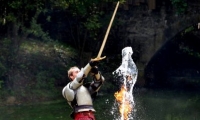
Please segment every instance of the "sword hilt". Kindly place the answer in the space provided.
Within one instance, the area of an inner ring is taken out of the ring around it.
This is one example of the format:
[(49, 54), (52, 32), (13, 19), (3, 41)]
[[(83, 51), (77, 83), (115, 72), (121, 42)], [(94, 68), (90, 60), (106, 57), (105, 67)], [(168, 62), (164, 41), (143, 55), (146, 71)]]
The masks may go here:
[(102, 57), (97, 57), (93, 59), (90, 60), (92, 61), (98, 61), (102, 60), (106, 58), (106, 56)]

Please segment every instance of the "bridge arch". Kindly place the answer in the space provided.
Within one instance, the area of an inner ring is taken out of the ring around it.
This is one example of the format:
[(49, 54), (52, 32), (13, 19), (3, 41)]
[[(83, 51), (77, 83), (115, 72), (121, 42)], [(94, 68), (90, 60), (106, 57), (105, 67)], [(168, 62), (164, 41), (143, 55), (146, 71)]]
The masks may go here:
[(197, 90), (196, 89), (200, 90), (200, 80), (199, 82), (200, 74), (200, 31), (198, 28), (198, 24), (196, 24), (186, 28), (177, 34), (171, 39), (166, 42), (154, 55), (150, 60), (145, 68), (144, 73), (145, 80), (148, 87), (164, 87), (170, 88), (193, 89)]

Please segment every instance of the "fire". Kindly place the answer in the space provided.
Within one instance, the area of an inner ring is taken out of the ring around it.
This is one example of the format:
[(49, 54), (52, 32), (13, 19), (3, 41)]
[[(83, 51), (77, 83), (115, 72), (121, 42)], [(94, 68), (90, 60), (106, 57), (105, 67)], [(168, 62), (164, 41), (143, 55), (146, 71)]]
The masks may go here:
[(128, 116), (132, 109), (132, 106), (128, 98), (129, 96), (128, 95), (127, 88), (124, 86), (122, 86), (119, 92), (115, 92), (115, 94), (114, 95), (116, 99), (119, 104), (119, 111), (121, 115), (121, 118), (124, 120), (128, 120)]

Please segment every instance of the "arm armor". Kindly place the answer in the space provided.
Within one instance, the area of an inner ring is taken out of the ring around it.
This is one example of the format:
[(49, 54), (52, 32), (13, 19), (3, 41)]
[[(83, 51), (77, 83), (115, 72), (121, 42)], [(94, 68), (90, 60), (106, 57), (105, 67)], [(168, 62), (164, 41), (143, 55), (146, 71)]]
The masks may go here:
[[(90, 89), (89, 89), (91, 93), (96, 92), (98, 92), (100, 88), (105, 80), (103, 76), (99, 73), (96, 75), (95, 75), (94, 79), (90, 86)], [(98, 78), (100, 79), (97, 79)]]
[(73, 101), (73, 100), (75, 96), (75, 94), (74, 89), (73, 91), (70, 87), (70, 83), (69, 83), (63, 88), (62, 93), (63, 97), (66, 99), (68, 100), (66, 101)]
[(85, 76), (86, 78), (91, 69), (92, 68), (89, 63), (83, 68), (83, 69)]
[(77, 75), (75, 79), (71, 82), (70, 83), (69, 88), (73, 89), (74, 90), (80, 87), (83, 83), (84, 77), (85, 79), (84, 69), (81, 69), (81, 70)]

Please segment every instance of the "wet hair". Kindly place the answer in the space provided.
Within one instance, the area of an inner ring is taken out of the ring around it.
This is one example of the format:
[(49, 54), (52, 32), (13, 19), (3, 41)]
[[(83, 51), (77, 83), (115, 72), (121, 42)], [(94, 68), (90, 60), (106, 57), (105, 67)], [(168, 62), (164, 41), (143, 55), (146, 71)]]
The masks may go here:
[(73, 69), (77, 68), (80, 69), (76, 66), (72, 66), (74, 67), (70, 67), (70, 69), (68, 71), (68, 77), (71, 81), (70, 75), (71, 76), (73, 72)]

